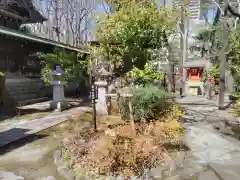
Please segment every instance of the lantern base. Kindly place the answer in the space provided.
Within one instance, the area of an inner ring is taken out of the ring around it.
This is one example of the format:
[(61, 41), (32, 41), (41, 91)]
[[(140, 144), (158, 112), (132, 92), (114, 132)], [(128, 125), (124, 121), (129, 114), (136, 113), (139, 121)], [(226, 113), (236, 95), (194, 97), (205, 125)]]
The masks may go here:
[(66, 100), (62, 100), (64, 101), (52, 101), (50, 104), (50, 108), (55, 110), (56, 111), (61, 112), (63, 110), (68, 108), (68, 101)]

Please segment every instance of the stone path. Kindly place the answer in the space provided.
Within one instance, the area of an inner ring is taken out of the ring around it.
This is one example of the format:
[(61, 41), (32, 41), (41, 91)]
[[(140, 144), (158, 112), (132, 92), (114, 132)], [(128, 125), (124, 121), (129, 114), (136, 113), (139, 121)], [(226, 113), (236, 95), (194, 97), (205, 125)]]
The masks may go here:
[[(177, 97), (177, 101), (182, 107), (187, 109), (188, 113), (192, 114), (191, 111), (195, 114), (195, 115), (194, 119), (196, 117), (196, 113), (201, 116), (205, 116), (205, 121), (207, 117), (208, 119), (207, 118), (208, 121), (225, 120), (229, 122), (229, 123), (233, 122), (239, 122), (240, 124), (240, 118), (236, 117), (232, 114), (232, 110), (231, 108), (227, 108), (224, 110), (219, 110), (217, 104), (218, 102), (211, 100), (207, 100), (205, 97), (201, 96), (188, 96), (190, 97), (185, 97), (181, 99)], [(225, 99), (225, 105), (229, 104), (231, 102), (227, 99), (229, 98), (227, 96)]]
[(181, 99), (177, 99), (178, 103), (185, 109), (185, 116), (183, 120), (187, 129), (187, 133), (185, 141), (190, 148), (193, 155), (198, 158), (197, 163), (200, 164), (205, 164), (210, 167), (210, 172), (206, 171), (203, 175), (202, 172), (200, 180), (240, 180), (240, 142), (236, 139), (231, 136), (227, 136), (224, 134), (232, 135), (231, 129), (227, 129), (226, 133), (220, 133), (214, 128), (214, 124), (217, 120), (218, 122), (227, 121), (233, 123), (238, 123), (240, 120), (232, 115), (229, 109), (223, 110), (218, 110), (218, 107), (216, 106), (216, 102), (210, 101), (203, 97), (186, 97)]
[(24, 121), (17, 123), (9, 128), (8, 129), (0, 130), (0, 147), (1, 147), (15, 141), (36, 133), (61, 123), (67, 120), (75, 114), (77, 113), (81, 113), (85, 112), (90, 109), (87, 107), (78, 107), (72, 109), (61, 112), (54, 112), (52, 113), (46, 117), (29, 121)]

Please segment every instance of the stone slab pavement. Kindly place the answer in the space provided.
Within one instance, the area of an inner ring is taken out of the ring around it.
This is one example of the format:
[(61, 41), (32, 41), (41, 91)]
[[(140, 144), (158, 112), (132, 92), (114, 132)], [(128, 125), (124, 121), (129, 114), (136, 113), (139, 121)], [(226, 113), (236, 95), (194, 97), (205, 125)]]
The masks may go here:
[(220, 180), (218, 176), (217, 178), (217, 176), (214, 172), (210, 171), (204, 171), (206, 172), (202, 172), (198, 178), (197, 180)]
[[(204, 123), (195, 123), (193, 124), (189, 124), (187, 128), (187, 135), (185, 141), (186, 145), (191, 149), (191, 153), (196, 157), (196, 161), (200, 164), (206, 164), (210, 170), (214, 172), (209, 173), (202, 175), (202, 180), (213, 180), (214, 178), (217, 180), (240, 180), (240, 144), (239, 140), (229, 136), (225, 136), (219, 133), (212, 128), (211, 125)], [(209, 177), (209, 176), (213, 178), (203, 178), (204, 177)], [(216, 175), (214, 177), (213, 173)]]
[(240, 176), (239, 171), (239, 166), (229, 166), (217, 164), (210, 164), (211, 168), (222, 178), (220, 179), (227, 180), (239, 180)]
[[(231, 108), (228, 108), (224, 110), (219, 110), (217, 106), (217, 102), (208, 100), (204, 97), (200, 96), (189, 96), (181, 99), (179, 98), (176, 99), (181, 107), (185, 108), (185, 114), (184, 118), (188, 119), (187, 124), (189, 137), (187, 145), (191, 150), (200, 160), (200, 162), (208, 164), (214, 172), (205, 172), (199, 180), (240, 180), (240, 141), (235, 138), (231, 136), (225, 136), (228, 135), (232, 135), (230, 131), (220, 132), (221, 128), (218, 130), (214, 129), (216, 121), (222, 122), (226, 121), (230, 124), (240, 124), (239, 118), (233, 116)], [(226, 97), (225, 103), (230, 103)]]
[(54, 112), (47, 116), (42, 118), (29, 121), (24, 121), (24, 123), (17, 123), (8, 129), (0, 130), (0, 147), (1, 147), (8, 144), (28, 136), (39, 132), (61, 123), (68, 120), (69, 118), (73, 117), (77, 114), (82, 114), (85, 112), (90, 110), (90, 108), (88, 107), (77, 107), (61, 112)]
[[(202, 96), (186, 96), (188, 97), (180, 98), (176, 98), (177, 103), (178, 103), (184, 108), (186, 107), (188, 110), (197, 112), (200, 114), (204, 115), (206, 119), (204, 120), (213, 121), (218, 121), (216, 120), (226, 121), (230, 124), (240, 124), (240, 118), (233, 115), (233, 109), (229, 107), (224, 110), (219, 110), (217, 105), (219, 101), (209, 100)], [(225, 106), (229, 105), (231, 103), (230, 102), (227, 95), (225, 97)]]

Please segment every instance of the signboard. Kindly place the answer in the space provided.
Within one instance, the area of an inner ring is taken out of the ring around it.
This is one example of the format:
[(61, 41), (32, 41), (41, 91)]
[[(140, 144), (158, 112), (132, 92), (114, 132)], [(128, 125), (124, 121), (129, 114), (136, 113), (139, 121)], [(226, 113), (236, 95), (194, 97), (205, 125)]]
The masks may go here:
[(92, 104), (95, 104), (96, 102), (96, 86), (93, 84), (91, 88), (91, 96)]

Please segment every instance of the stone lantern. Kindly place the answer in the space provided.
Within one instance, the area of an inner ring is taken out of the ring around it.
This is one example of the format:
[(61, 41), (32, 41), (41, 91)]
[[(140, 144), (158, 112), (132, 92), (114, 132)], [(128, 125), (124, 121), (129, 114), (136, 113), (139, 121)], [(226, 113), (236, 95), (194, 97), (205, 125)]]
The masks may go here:
[(60, 66), (56, 66), (56, 70), (48, 73), (46, 73), (46, 76), (50, 77), (52, 81), (51, 80), (51, 85), (53, 85), (53, 99), (51, 103), (50, 104), (50, 108), (55, 110), (58, 111), (62, 111), (62, 110), (67, 108), (68, 107), (68, 103), (66, 99), (65, 98), (64, 91), (64, 87), (66, 84), (65, 78), (67, 74), (62, 70)]
[(98, 100), (96, 104), (96, 109), (100, 115), (107, 115), (108, 113), (106, 101), (106, 96), (108, 87), (108, 83), (110, 78), (113, 77), (113, 74), (109, 72), (103, 67), (95, 74), (95, 76), (96, 80), (94, 84), (97, 86), (98, 92), (97, 90), (98, 96), (97, 94)]

